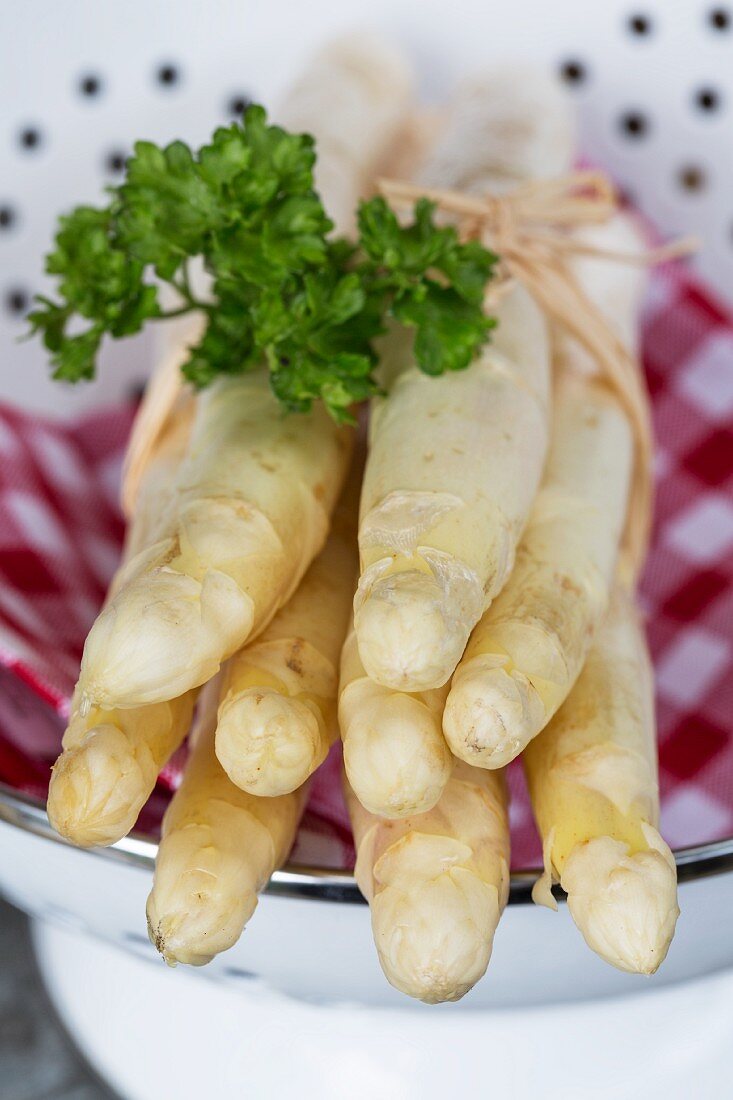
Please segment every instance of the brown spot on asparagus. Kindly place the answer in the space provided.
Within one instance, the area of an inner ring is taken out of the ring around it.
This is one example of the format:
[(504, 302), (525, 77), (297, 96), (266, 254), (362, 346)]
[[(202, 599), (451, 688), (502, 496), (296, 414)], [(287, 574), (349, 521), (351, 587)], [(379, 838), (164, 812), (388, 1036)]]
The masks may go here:
[(290, 655), (285, 665), (298, 676), (303, 676), (303, 670), (302, 653), (305, 641), (301, 638), (294, 639)]

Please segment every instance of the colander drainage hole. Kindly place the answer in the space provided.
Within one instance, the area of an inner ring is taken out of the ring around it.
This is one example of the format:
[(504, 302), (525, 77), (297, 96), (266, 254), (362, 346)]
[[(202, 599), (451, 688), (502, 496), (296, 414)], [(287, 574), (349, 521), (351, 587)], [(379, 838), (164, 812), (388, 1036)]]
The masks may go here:
[(650, 34), (653, 28), (652, 22), (647, 15), (640, 13), (634, 13), (627, 18), (627, 27), (630, 33), (636, 36), (642, 37)]

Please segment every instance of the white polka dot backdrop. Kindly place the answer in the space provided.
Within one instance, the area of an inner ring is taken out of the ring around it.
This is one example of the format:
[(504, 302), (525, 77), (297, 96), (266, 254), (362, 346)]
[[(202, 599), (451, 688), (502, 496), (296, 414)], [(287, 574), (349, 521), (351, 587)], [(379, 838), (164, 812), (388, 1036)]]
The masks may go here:
[(612, 0), (592, 5), (582, 0), (514, 0), (509, 6), (471, 0), (448, 6), (438, 0), (309, 0), (308, 4), (291, 0), (127, 0), (121, 5), (91, 0), (26, 0), (3, 5), (0, 69), (0, 394), (38, 409), (63, 413), (124, 393), (145, 375), (150, 357), (145, 338), (108, 349), (100, 384), (65, 390), (49, 384), (44, 351), (37, 341), (19, 342), (31, 297), (48, 286), (41, 270), (57, 214), (79, 202), (100, 200), (104, 186), (119, 179), (132, 142), (137, 138), (203, 140), (215, 126), (240, 113), (249, 98), (270, 103), (303, 57), (323, 36), (368, 25), (391, 35), (413, 55), (427, 100), (443, 96), (460, 77), (498, 59), (530, 59), (560, 72), (579, 107), (582, 154), (609, 171), (664, 234), (696, 231), (704, 244), (695, 263), (722, 299), (733, 299), (733, 4), (699, 0)]

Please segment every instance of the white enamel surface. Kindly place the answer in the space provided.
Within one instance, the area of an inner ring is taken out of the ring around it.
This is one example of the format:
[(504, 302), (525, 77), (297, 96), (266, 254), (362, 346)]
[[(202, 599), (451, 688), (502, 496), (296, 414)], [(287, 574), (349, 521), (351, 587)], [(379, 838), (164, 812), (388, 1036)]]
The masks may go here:
[[(530, 905), (510, 905), (499, 925), (488, 975), (460, 1004), (431, 1010), (438, 1013), (462, 1013), (481, 1008), (521, 1007), (628, 994), (658, 988), (733, 965), (733, 939), (730, 935), (730, 914), (733, 903), (733, 875), (720, 875), (681, 886), (679, 928), (664, 966), (652, 979), (620, 973), (589, 953), (564, 906), (556, 913)], [(200, 981), (229, 981), (231, 968), (249, 970), (278, 991), (315, 1003), (350, 1001), (372, 1007), (393, 1007), (408, 1013), (429, 1011), (392, 990), (381, 973), (371, 939), (367, 906), (264, 896), (240, 942), (195, 976)], [(158, 957), (147, 941), (144, 906), (151, 880), (147, 870), (37, 837), (0, 821), (0, 891), (16, 904), (38, 917), (111, 942), (156, 961)]]
[(730, 971), (634, 996), (617, 996), (602, 1003), (569, 1002), (552, 1008), (498, 1009), (480, 1012), (449, 1005), (443, 1011), (421, 1005), (406, 1012), (394, 1007), (375, 1010), (342, 998), (326, 1007), (315, 994), (309, 1002), (283, 994), (244, 976), (218, 986), (184, 970), (173, 972), (76, 933), (43, 923), (35, 928), (36, 949), (51, 997), (91, 1064), (126, 1097), (136, 1100), (197, 1100), (204, 1095), (229, 1100), (246, 1096), (267, 1098), (296, 1093), (303, 1100), (430, 1100), (448, 1095), (527, 1097), (537, 1095), (556, 1100), (684, 1100), (691, 1096), (724, 1096), (729, 1083), (725, 1068), (733, 1035), (733, 976)]

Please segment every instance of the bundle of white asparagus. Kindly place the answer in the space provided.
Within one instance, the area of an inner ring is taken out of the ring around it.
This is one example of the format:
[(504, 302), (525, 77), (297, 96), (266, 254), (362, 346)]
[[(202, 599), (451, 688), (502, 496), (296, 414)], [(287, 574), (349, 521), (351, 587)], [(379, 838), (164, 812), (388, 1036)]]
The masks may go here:
[[(124, 559), (86, 644), (69, 723), (49, 791), (48, 814), (58, 832), (80, 846), (112, 844), (130, 831), (165, 762), (185, 739), (196, 708), (184, 778), (165, 815), (147, 918), (151, 937), (167, 962), (200, 965), (235, 944), (272, 873), (288, 858), (312, 776), (341, 735), (345, 786), (356, 851), (356, 880), (369, 904), (379, 962), (394, 987), (430, 1003), (461, 998), (485, 972), (509, 889), (510, 844), (504, 767), (521, 754), (545, 857), (533, 898), (555, 908), (554, 884), (565, 890), (570, 913), (590, 948), (622, 970), (651, 974), (667, 954), (677, 915), (675, 860), (660, 835), (651, 668), (632, 592), (641, 557), (626, 535), (633, 491), (644, 473), (639, 421), (595, 347), (559, 325), (557, 315), (512, 270), (483, 306), (497, 323), (490, 339), (462, 369), (426, 372), (407, 314), (395, 310), (377, 346), (379, 394), (371, 398), (366, 459), (352, 459), (354, 430), (332, 418), (323, 404), (284, 415), (270, 382), (290, 361), (222, 377), (198, 391), (181, 387), (178, 369), (202, 333), (201, 317), (172, 323), (133, 436), (125, 500), (131, 513)], [(416, 122), (408, 66), (379, 42), (349, 39), (324, 50), (295, 84), (278, 111), (281, 125), (316, 135), (316, 186), (337, 230), (354, 235), (359, 197), (376, 190), (378, 174), (397, 162), (414, 187), (468, 202), (459, 231), (471, 237), (470, 199), (489, 194), (502, 224), (488, 240), (503, 262), (512, 247), (521, 269), (523, 240), (501, 200), (570, 172), (575, 131), (568, 101), (549, 76), (516, 68), (496, 70), (461, 87), (433, 128)], [(561, 223), (563, 248), (552, 277), (568, 280), (613, 353), (632, 363), (644, 279), (639, 268), (608, 255), (642, 251), (637, 232), (616, 213), (596, 226)], [(435, 301), (453, 274), (442, 269)], [(194, 301), (190, 283), (175, 286)]]

